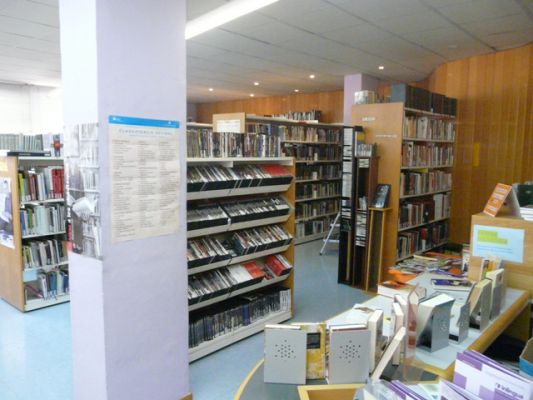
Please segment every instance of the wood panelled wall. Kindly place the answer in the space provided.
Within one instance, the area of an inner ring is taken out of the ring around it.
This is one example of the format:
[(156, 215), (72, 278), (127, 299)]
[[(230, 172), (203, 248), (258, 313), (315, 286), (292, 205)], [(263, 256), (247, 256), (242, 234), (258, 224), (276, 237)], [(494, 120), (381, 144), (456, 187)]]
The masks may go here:
[(495, 185), (500, 182), (509, 184), (533, 179), (533, 43), (520, 48), (483, 55), (448, 63), (437, 68), (425, 81), (427, 89), (458, 99), (457, 134), (453, 182), (452, 215), (450, 240), (461, 243), (469, 242), (471, 215), (482, 210)]
[(262, 115), (282, 114), (291, 111), (299, 111), (320, 110), (322, 113), (322, 122), (332, 123), (335, 122), (342, 122), (343, 118), (343, 91), (337, 91), (313, 93), (301, 93), (290, 95), (252, 98), (241, 100), (197, 104), (196, 110), (197, 122), (212, 123), (212, 114), (221, 113), (243, 112)]

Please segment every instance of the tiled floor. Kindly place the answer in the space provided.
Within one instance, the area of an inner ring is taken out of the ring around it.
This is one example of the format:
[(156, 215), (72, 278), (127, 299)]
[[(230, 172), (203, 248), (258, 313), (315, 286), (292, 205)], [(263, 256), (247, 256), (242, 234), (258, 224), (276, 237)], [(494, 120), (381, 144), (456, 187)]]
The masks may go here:
[[(69, 306), (65, 304), (25, 314), (19, 312), (4, 302), (0, 300), (0, 400), (72, 400), (72, 372)], [(337, 251), (332, 251), (321, 257), (319, 253), (321, 242), (317, 241), (296, 247), (295, 288), (295, 321), (319, 321), (336, 314), (357, 302), (364, 300), (365, 296), (361, 291), (337, 283)], [(263, 334), (258, 334), (193, 363), (190, 368), (191, 386), (195, 400), (220, 400), (231, 399), (244, 378), (263, 356)]]

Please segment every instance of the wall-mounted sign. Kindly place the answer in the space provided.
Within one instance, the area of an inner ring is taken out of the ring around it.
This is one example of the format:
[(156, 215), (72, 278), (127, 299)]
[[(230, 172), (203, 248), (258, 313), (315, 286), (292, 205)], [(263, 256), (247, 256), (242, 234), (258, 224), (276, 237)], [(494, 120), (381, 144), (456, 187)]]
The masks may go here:
[(519, 229), (505, 228), (492, 226), (474, 225), (473, 244), (472, 255), (477, 257), (498, 256), (504, 260), (519, 263), (523, 263), (524, 247), (524, 229)]

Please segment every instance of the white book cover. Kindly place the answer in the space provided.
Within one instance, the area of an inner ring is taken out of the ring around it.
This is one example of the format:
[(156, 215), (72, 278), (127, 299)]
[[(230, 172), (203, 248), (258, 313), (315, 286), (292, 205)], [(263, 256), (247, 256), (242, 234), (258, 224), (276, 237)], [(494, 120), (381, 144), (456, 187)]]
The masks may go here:
[(329, 384), (360, 383), (366, 382), (368, 378), (370, 370), (370, 348), (371, 334), (369, 330), (360, 325), (331, 326), (329, 333), (329, 347), (327, 379)]
[(392, 340), (389, 344), (379, 362), (374, 370), (372, 374), (371, 379), (373, 381), (379, 380), (383, 372), (388, 364), (392, 359), (395, 352), (399, 347), (402, 342), (406, 336), (407, 331), (403, 326), (394, 336)]
[(306, 332), (299, 327), (295, 326), (279, 325), (268, 325), (265, 327), (264, 370), (264, 383), (306, 384), (306, 366), (307, 336)]
[[(391, 332), (391, 336), (394, 336), (401, 328), (405, 326), (406, 321), (404, 312), (399, 304), (395, 302), (393, 306), (392, 312), (394, 323), (392, 326), (395, 332)], [(393, 362), (392, 360), (393, 365), (399, 365), (401, 360), (402, 348), (401, 344), (394, 353), (393, 358)]]
[(373, 310), (373, 312), (368, 320), (367, 326), (371, 333), (370, 358), (370, 369), (372, 372), (378, 359), (381, 357), (383, 341), (383, 317), (384, 315), (383, 310), (378, 310)]

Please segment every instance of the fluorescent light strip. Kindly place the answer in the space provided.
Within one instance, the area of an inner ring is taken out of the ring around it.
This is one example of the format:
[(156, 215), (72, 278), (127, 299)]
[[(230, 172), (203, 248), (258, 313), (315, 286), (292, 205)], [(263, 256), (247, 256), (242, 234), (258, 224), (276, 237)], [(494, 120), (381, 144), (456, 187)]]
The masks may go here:
[(185, 34), (186, 41), (187, 40), (242, 16), (248, 14), (273, 3), (274, 3), (280, 0), (233, 0), (186, 23)]

